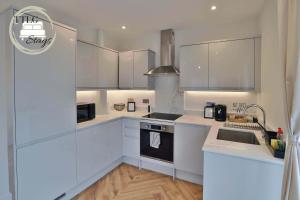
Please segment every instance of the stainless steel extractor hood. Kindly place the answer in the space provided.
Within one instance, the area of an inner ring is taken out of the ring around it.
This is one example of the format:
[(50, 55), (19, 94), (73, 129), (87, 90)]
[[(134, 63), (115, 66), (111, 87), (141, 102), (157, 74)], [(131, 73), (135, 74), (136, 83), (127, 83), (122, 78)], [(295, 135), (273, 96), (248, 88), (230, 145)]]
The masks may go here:
[(162, 30), (161, 33), (161, 57), (160, 62), (161, 60), (161, 66), (152, 69), (145, 73), (144, 75), (152, 76), (171, 75), (179, 75), (179, 71), (175, 66), (175, 47), (174, 42), (175, 44), (174, 32), (171, 28), (166, 30)]

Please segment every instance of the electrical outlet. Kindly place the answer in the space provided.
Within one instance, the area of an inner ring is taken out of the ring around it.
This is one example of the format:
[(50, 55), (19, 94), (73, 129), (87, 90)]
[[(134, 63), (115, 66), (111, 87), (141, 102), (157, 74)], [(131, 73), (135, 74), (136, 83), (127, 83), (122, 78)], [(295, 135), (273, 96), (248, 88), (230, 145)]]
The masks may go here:
[(142, 103), (147, 104), (149, 104), (149, 99), (142, 99)]

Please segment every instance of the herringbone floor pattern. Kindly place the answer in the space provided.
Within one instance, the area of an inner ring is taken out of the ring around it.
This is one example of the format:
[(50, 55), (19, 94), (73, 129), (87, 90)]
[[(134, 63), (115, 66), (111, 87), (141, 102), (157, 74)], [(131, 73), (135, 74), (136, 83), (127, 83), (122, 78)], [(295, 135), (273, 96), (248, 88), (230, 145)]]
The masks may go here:
[(202, 186), (179, 180), (173, 181), (171, 177), (150, 171), (146, 170), (140, 170), (137, 168), (126, 164), (122, 164), (117, 168), (94, 184), (74, 198), (73, 200), (202, 200)]

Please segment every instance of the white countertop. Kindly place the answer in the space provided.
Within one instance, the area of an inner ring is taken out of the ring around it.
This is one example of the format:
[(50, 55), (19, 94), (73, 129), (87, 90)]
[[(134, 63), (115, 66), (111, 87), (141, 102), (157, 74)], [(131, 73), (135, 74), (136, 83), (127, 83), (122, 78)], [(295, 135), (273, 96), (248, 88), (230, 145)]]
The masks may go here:
[[(254, 132), (260, 144), (261, 145), (256, 145), (234, 142), (222, 140), (217, 139), (218, 130), (221, 128), (227, 129), (231, 129), (231, 128), (224, 127), (224, 122), (219, 122), (212, 119), (206, 119), (201, 116), (197, 115), (184, 115), (175, 121), (175, 124), (188, 124), (195, 125), (206, 126), (210, 127), (209, 132), (203, 147), (203, 151), (208, 152), (217, 153), (221, 154), (255, 160), (277, 164), (283, 165), (283, 159), (279, 159), (274, 157), (273, 156), (265, 144), (265, 141), (262, 135), (261, 131), (259, 131), (240, 129), (243, 131), (249, 131)], [(103, 123), (123, 118), (145, 119), (141, 117), (148, 113), (142, 112), (120, 112), (114, 111), (109, 114), (101, 115), (97, 115), (95, 119), (90, 121), (84, 122), (77, 124), (77, 130), (86, 128)], [(232, 128), (235, 130), (238, 130), (236, 128)]]
[(115, 111), (112, 112), (108, 114), (98, 115), (96, 115), (95, 119), (89, 121), (78, 123), (77, 122), (77, 127), (76, 129), (78, 130), (86, 128), (111, 121), (119, 119), (126, 117), (127, 118), (140, 119), (145, 115), (149, 113), (143, 112), (127, 112), (119, 111), (121, 112)]

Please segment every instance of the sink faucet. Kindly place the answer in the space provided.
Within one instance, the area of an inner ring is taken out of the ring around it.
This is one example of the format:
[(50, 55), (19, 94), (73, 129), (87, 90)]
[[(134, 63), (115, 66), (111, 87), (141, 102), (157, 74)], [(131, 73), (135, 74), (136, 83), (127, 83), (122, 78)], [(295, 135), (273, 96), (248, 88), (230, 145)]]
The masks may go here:
[(256, 104), (251, 104), (245, 107), (247, 108), (244, 109), (244, 113), (250, 108), (258, 108), (262, 111), (263, 115), (263, 127), (266, 128), (266, 113), (264, 109), (260, 106)]

